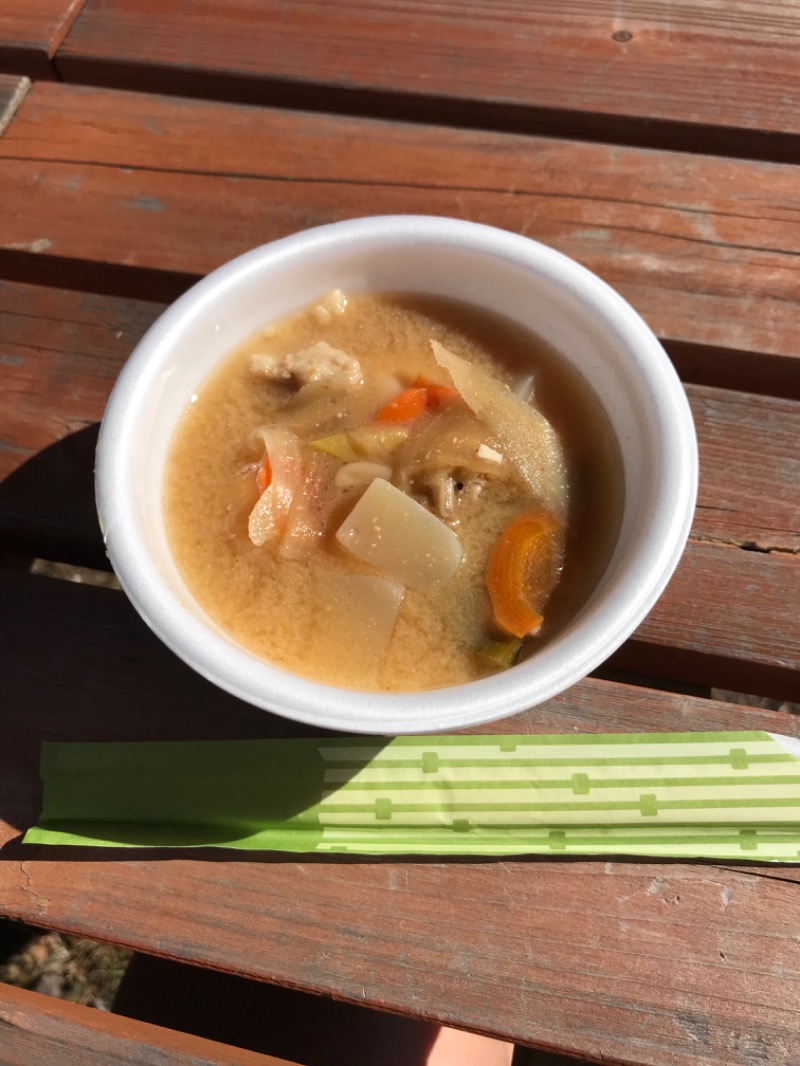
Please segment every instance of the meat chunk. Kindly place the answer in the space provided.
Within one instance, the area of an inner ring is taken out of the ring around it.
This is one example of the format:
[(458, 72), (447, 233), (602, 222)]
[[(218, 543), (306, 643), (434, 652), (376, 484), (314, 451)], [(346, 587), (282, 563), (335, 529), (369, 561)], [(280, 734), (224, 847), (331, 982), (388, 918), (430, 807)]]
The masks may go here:
[(362, 378), (362, 371), (359, 362), (343, 351), (332, 346), (324, 341), (319, 341), (309, 347), (281, 356), (258, 354), (252, 358), (250, 368), (253, 373), (272, 381), (292, 383), (300, 387), (309, 383), (327, 380), (337, 375), (344, 375), (354, 384)]
[(314, 314), (318, 322), (322, 324), (326, 324), (331, 321), (333, 317), (343, 315), (346, 310), (348, 301), (344, 293), (340, 289), (330, 291), (319, 304), (314, 309)]

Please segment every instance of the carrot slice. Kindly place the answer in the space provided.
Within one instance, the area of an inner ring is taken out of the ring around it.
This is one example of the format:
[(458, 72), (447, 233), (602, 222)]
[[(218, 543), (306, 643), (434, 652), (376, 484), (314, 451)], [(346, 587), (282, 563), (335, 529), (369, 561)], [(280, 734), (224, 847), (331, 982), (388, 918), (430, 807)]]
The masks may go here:
[(377, 417), (377, 422), (404, 422), (412, 420), (422, 414), (426, 409), (426, 388), (412, 387), (404, 390), (385, 406), (381, 410)]
[(453, 387), (442, 385), (429, 385), (427, 388), (427, 397), (426, 406), (429, 411), (438, 411), (446, 406), (455, 399), (458, 394), (457, 390)]
[(452, 401), (458, 394), (456, 389), (449, 386), (433, 384), (425, 384), (423, 379), (418, 378), (413, 386), (404, 390), (382, 409), (377, 417), (377, 422), (404, 422), (412, 420), (426, 411), (435, 412), (440, 410)]
[(268, 455), (265, 454), (263, 461), (257, 472), (256, 481), (259, 494), (263, 493), (269, 485), (272, 479), (272, 471)]
[(489, 558), (485, 579), (496, 624), (504, 631), (519, 638), (535, 634), (544, 622), (542, 611), (558, 580), (563, 557), (563, 526), (550, 512), (540, 510), (525, 513), (512, 520), (496, 542)]

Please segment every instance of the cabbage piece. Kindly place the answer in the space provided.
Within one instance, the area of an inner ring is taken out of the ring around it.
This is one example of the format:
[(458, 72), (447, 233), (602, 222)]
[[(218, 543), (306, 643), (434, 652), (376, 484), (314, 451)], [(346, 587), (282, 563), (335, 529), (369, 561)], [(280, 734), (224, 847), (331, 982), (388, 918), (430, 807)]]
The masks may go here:
[(347, 437), (353, 449), (364, 457), (374, 461), (387, 457), (406, 441), (410, 432), (407, 426), (376, 423), (359, 427), (348, 431)]
[(436, 361), (447, 370), (464, 401), (489, 429), (508, 460), (512, 463), (532, 492), (546, 509), (563, 518), (567, 508), (567, 475), (561, 444), (553, 428), (540, 412), (523, 401), (509, 388), (486, 371), (456, 355), (434, 339), (431, 343)]
[(312, 637), (322, 656), (336, 662), (344, 670), (349, 664), (367, 679), (368, 683), (376, 684), (404, 595), (402, 587), (396, 583), (377, 576), (363, 575), (327, 574), (319, 580), (317, 590), (321, 606)]
[(363, 380), (353, 382), (345, 373), (337, 373), (327, 379), (311, 382), (303, 386), (281, 406), (282, 418), (300, 437), (324, 438), (370, 423), (388, 400), (397, 393), (398, 386), (397, 379), (390, 375), (381, 375), (370, 379), (368, 386)]
[(271, 470), (271, 480), (259, 498), (249, 517), (248, 533), (253, 545), (261, 546), (266, 542), (282, 535), (287, 523), (294, 496), (302, 481), (302, 467), (300, 443), (295, 434), (281, 427), (264, 427), (255, 432), (264, 443)]
[(461, 560), (463, 551), (459, 537), (432, 513), (384, 479), (376, 478), (367, 489), (337, 532), (336, 538), (343, 547), (384, 574), (411, 588), (427, 588), (430, 584), (451, 578)]
[(347, 433), (338, 433), (310, 441), (310, 447), (330, 455), (343, 462), (355, 462), (360, 460), (361, 456), (352, 445)]

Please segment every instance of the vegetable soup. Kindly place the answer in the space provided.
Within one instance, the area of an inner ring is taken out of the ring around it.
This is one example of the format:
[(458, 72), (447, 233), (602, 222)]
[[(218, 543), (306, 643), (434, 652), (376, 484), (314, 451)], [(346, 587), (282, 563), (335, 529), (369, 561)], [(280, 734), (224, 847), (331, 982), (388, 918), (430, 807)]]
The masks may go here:
[(503, 318), (452, 301), (405, 295), (347, 295), (335, 290), (317, 304), (265, 328), (245, 342), (211, 375), (181, 418), (167, 463), (163, 505), (172, 552), (189, 588), (212, 619), (245, 647), (277, 666), (321, 682), (348, 688), (385, 691), (419, 690), (463, 683), (509, 667), (550, 639), (590, 596), (613, 549), (622, 510), (622, 471), (616, 440), (601, 406), (581, 377), (536, 336)]

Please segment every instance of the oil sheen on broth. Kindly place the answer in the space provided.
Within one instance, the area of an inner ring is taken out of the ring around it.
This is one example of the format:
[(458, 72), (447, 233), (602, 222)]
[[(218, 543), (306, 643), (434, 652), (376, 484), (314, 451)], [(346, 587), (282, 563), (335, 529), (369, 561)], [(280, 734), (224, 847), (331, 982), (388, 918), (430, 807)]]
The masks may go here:
[(369, 690), (418, 690), (462, 683), (494, 673), (535, 652), (581, 607), (593, 589), (613, 548), (621, 514), (622, 482), (618, 447), (605, 414), (585, 381), (540, 339), (503, 318), (451, 301), (404, 295), (350, 295), (336, 292), (250, 338), (213, 373), (180, 420), (164, 475), (164, 511), (173, 554), (190, 590), (212, 619), (247, 649), (288, 671), (336, 686)]

